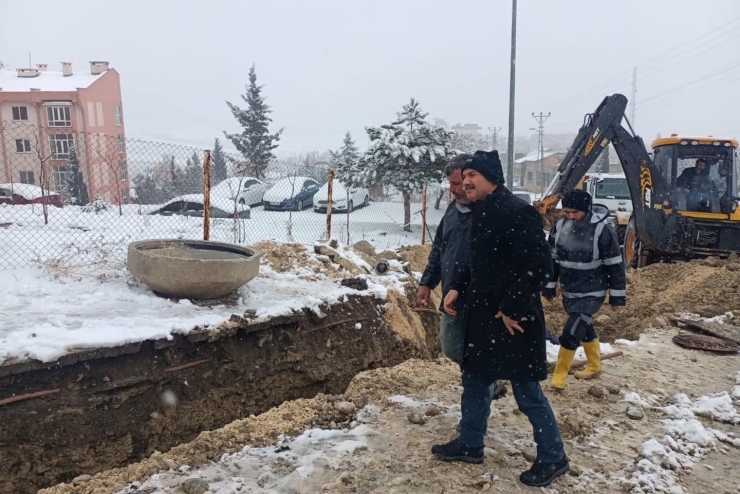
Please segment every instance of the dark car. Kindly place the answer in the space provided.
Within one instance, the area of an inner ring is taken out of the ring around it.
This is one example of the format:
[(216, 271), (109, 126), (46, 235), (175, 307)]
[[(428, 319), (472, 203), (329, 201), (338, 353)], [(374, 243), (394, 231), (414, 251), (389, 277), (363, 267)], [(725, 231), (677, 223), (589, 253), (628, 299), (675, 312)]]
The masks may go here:
[[(157, 215), (168, 216), (177, 215), (197, 217), (204, 217), (204, 196), (201, 194), (190, 194), (175, 198), (149, 213), (151, 215)], [(211, 218), (233, 218), (250, 219), (250, 207), (230, 201), (212, 198), (211, 205)]]
[(313, 197), (320, 188), (320, 184), (314, 179), (307, 177), (288, 177), (279, 181), (266, 191), (263, 197), (263, 206), (265, 210), (292, 210), (299, 211), (313, 206)]

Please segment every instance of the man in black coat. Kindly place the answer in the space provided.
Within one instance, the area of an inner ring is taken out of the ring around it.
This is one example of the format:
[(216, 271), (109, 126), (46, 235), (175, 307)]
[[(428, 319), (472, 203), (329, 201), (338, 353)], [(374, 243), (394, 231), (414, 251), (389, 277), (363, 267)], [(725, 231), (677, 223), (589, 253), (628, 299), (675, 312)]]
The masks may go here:
[[(450, 203), (437, 229), (428, 261), (420, 282), (420, 287), (417, 293), (417, 303), (421, 306), (428, 306), (431, 291), (441, 282), (443, 299), (447, 294), (451, 285), (461, 272), (469, 268), (469, 229), (471, 214), (470, 203), (463, 187), (462, 165), (470, 159), (473, 155), (463, 153), (452, 158), (444, 171), (450, 186), (450, 192), (455, 200)], [(465, 334), (465, 329), (461, 318), (447, 314), (440, 304), (441, 320), (439, 337), (443, 354), (461, 367), (462, 362)], [(490, 387), (491, 400), (503, 397), (507, 392), (504, 382), (497, 381)], [(456, 306), (460, 308), (465, 302), (459, 296)]]
[(470, 231), (470, 268), (464, 271), (453, 284), (444, 302), (445, 312), (456, 316), (455, 303), (461, 292), (465, 294), (466, 304), (461, 314), (466, 328), (466, 342), (463, 360), (463, 392), (461, 401), (462, 417), (459, 437), (447, 444), (434, 446), (431, 453), (443, 460), (482, 463), (484, 442), (491, 403), (486, 399), (489, 386), (497, 379), (510, 380), (519, 410), (527, 416), (532, 425), (537, 446), (537, 458), (532, 467), (520, 475), (520, 481), (531, 486), (545, 486), (570, 469), (554, 414), (539, 384), (547, 375), (544, 313), (539, 295), (553, 273), (552, 257), (546, 240), (540, 215), (531, 205), (513, 195), (504, 185), (503, 171), (497, 152), (478, 152), (463, 166), (464, 182), (472, 212)]

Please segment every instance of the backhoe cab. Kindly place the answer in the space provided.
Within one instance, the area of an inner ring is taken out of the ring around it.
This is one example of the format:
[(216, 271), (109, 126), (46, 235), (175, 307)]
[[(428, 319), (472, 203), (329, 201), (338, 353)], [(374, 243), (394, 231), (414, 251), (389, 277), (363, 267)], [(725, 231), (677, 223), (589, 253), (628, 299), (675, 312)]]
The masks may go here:
[(617, 211), (615, 215), (621, 223), (628, 221), (623, 233), (625, 263), (638, 267), (658, 261), (712, 255), (724, 256), (740, 250), (740, 212), (737, 207), (739, 199), (737, 190), (738, 140), (712, 137), (685, 138), (675, 135), (652, 142), (653, 156), (648, 153), (641, 138), (622, 126), (623, 119), (629, 125), (624, 113), (628, 100), (620, 93), (605, 98), (594, 113), (586, 115), (583, 125), (542, 199), (533, 203), (543, 216), (547, 228), (559, 217), (557, 206), (564, 193), (585, 185), (584, 178), (604, 148), (611, 142), (621, 162), (629, 191), (633, 211)]

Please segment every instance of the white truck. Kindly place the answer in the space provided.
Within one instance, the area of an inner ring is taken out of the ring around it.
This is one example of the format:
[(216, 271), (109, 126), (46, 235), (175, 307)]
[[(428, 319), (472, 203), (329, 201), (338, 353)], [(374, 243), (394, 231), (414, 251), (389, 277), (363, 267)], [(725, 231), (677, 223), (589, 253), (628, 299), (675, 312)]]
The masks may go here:
[(592, 197), (594, 203), (598, 203), (608, 207), (611, 214), (614, 219), (614, 226), (617, 231), (620, 243), (623, 241), (624, 233), (629, 222), (633, 208), (629, 189), (625, 175), (622, 173), (594, 173), (588, 172), (585, 175), (579, 187), (588, 192)]

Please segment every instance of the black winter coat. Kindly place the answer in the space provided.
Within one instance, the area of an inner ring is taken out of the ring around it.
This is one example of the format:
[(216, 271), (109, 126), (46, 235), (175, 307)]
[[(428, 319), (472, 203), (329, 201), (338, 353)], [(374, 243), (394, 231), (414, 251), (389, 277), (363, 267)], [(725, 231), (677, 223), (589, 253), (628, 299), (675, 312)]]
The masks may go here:
[[(506, 187), (500, 186), (484, 200), (473, 204), (470, 231), (470, 268), (450, 287), (466, 294), (466, 305), (461, 317), (465, 317), (466, 341), (463, 368), (486, 379), (501, 379), (517, 381), (540, 381), (547, 378), (546, 346), (544, 313), (539, 295), (552, 275), (553, 262), (539, 213), (525, 201), (516, 197)], [(501, 319), (494, 318), (499, 311), (513, 319), (527, 318), (527, 322), (519, 322), (525, 332), (510, 335)]]
[[(450, 285), (469, 265), (469, 228), (471, 215), (471, 211), (463, 212), (456, 202), (452, 202), (448, 207), (437, 229), (429, 257), (427, 266), (422, 276), (420, 284), (433, 290), (441, 282), (443, 300), (449, 290)], [(464, 304), (464, 297), (460, 296), (456, 304), (456, 311), (460, 311)], [(444, 311), (441, 303), (440, 310)], [(466, 209), (467, 205), (461, 208)]]

